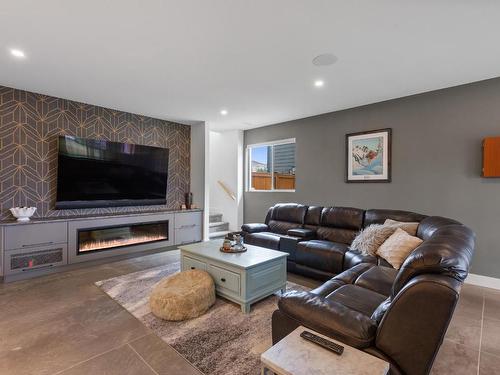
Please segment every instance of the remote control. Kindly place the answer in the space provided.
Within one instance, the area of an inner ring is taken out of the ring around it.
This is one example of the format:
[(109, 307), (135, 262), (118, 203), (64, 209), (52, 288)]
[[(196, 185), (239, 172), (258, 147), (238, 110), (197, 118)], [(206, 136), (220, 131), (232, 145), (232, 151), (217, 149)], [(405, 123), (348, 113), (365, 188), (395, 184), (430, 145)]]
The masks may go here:
[(342, 354), (344, 350), (344, 347), (333, 342), (329, 340), (323, 338), (312, 333), (307, 331), (304, 331), (299, 335), (303, 338), (314, 343), (323, 347), (333, 352), (338, 355)]

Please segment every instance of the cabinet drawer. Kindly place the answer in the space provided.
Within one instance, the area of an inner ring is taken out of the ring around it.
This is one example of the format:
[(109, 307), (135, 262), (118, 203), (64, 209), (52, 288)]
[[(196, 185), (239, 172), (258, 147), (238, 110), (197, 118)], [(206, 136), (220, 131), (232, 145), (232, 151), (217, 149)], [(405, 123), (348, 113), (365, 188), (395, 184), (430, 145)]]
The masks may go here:
[(197, 226), (195, 227), (191, 227), (175, 229), (174, 233), (175, 239), (175, 244), (179, 245), (202, 241), (201, 240), (201, 227)]
[(240, 275), (236, 273), (227, 270), (213, 265), (209, 265), (208, 271), (213, 278), (217, 289), (228, 290), (240, 296)]
[(5, 227), (5, 250), (44, 246), (54, 244), (67, 242), (67, 222), (54, 222), (56, 223), (24, 224)]
[(45, 268), (49, 268), (61, 265), (67, 264), (67, 244), (56, 244), (54, 245), (44, 246), (36, 248), (30, 248), (13, 250), (5, 252), (5, 274), (7, 275), (30, 271)]
[(201, 227), (202, 223), (202, 213), (200, 212), (191, 212), (187, 213), (176, 213), (175, 216), (175, 229), (179, 229), (190, 228), (197, 227), (195, 226)]
[(183, 264), (183, 270), (196, 269), (205, 270), (205, 272), (207, 268), (207, 264), (201, 261), (191, 258), (187, 256), (183, 256), (182, 262)]

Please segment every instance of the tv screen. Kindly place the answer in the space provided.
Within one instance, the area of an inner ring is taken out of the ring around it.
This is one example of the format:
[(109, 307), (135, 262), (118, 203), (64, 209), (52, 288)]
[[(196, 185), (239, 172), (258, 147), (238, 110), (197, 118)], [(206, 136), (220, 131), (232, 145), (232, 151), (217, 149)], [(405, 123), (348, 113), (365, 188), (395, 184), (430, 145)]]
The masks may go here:
[(69, 136), (60, 136), (58, 142), (58, 161), (57, 194), (56, 208), (61, 209), (160, 204), (165, 204), (168, 174), (168, 166), (169, 150), (164, 148), (112, 142), (104, 140), (95, 140), (78, 138)]

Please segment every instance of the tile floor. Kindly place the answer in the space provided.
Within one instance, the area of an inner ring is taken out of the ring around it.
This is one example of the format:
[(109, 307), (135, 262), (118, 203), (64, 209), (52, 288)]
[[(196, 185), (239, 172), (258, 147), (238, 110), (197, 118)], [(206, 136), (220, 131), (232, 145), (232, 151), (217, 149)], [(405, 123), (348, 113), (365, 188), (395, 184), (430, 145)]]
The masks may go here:
[[(179, 260), (179, 251), (168, 251), (43, 277), (32, 280), (0, 285), (0, 375), (22, 375), (26, 374), (49, 375), (105, 374), (110, 375), (141, 375), (164, 374), (201, 375), (198, 371), (125, 310), (97, 288), (93, 282)], [(433, 369), (432, 374), (500, 374), (500, 291), (465, 285), (454, 317)], [(313, 287), (317, 282), (291, 275), (290, 280)]]

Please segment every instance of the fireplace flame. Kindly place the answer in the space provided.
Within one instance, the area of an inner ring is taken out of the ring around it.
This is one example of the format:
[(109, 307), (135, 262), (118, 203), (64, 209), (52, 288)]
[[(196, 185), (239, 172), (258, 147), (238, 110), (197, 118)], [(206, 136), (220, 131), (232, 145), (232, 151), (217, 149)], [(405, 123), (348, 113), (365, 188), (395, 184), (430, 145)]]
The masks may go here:
[(166, 240), (169, 238), (165, 235), (148, 235), (136, 236), (132, 238), (123, 238), (100, 240), (96, 240), (88, 241), (81, 243), (79, 247), (79, 251), (82, 252), (97, 250), (107, 249), (117, 247), (132, 245), (150, 242), (157, 241)]

